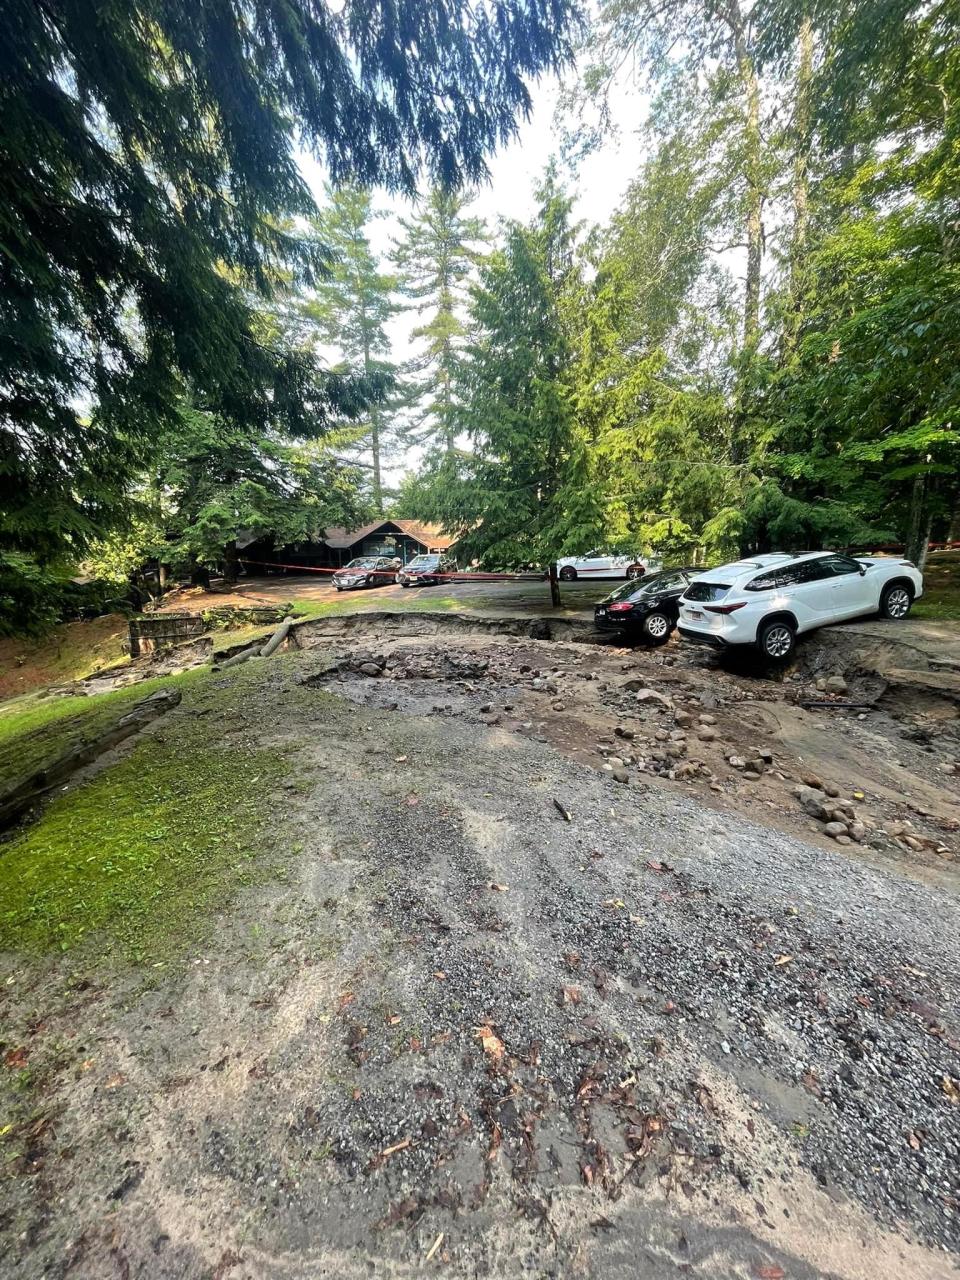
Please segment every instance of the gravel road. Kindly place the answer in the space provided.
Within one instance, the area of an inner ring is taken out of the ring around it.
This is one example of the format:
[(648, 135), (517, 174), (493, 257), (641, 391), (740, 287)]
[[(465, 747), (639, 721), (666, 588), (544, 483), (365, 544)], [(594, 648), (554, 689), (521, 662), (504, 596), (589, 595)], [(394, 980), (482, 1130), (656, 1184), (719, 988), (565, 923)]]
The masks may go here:
[(305, 680), (321, 663), (310, 654), (274, 667), (239, 731), (296, 751), (297, 780), (276, 808), (290, 855), (288, 884), (246, 895), (222, 920), (208, 948), (143, 989), (111, 982), (68, 993), (58, 965), (1, 1009), (15, 1036), (42, 1012), (51, 1037), (79, 1039), (91, 1069), (65, 1068), (49, 1085), (62, 1117), (37, 1179), (8, 1179), (0, 1195), (0, 1273), (11, 1276), (280, 1278), (409, 1275), (700, 1278), (940, 1280), (955, 1273), (960, 1252), (960, 906), (955, 896), (642, 781), (622, 783), (482, 714), (489, 690), (427, 700), (397, 692), (398, 710), (353, 703)]

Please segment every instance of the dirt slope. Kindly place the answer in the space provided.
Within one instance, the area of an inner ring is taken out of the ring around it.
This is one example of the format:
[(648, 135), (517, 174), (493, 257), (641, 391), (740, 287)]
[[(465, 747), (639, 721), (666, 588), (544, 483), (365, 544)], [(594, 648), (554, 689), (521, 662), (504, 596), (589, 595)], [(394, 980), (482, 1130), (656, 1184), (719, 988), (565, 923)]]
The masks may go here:
[[(0, 1184), (0, 1272), (13, 1276), (286, 1278), (383, 1275), (796, 1278), (943, 1280), (959, 1258), (956, 1171), (960, 1164), (960, 903), (951, 887), (931, 888), (880, 851), (799, 838), (703, 802), (714, 793), (632, 769), (629, 784), (547, 741), (563, 710), (528, 719), (525, 706), (553, 695), (533, 688), (524, 642), (501, 640), (518, 675), (492, 678), (490, 645), (465, 656), (454, 683), (422, 675), (323, 678), (333, 652), (292, 655), (269, 667), (210, 733), (255, 735), (261, 747), (290, 754), (295, 776), (269, 802), (286, 859), (285, 882), (241, 896), (184, 962), (144, 974), (7, 956), (0, 977), (6, 1103), (19, 1143)], [(590, 667), (543, 645), (563, 688), (608, 683), (607, 721), (618, 719), (619, 681), (583, 679)], [(429, 647), (414, 656), (429, 672), (444, 656)], [(670, 698), (668, 667), (654, 683)], [(192, 713), (189, 698), (164, 723)]]

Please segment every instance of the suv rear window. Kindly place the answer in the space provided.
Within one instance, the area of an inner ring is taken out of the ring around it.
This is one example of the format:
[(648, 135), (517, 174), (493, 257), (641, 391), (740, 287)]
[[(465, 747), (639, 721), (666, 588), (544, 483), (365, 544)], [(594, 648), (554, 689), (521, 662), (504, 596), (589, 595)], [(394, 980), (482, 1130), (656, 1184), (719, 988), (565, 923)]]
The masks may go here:
[(730, 584), (725, 584), (695, 581), (688, 586), (684, 596), (685, 601), (707, 602), (719, 600), (730, 590)]

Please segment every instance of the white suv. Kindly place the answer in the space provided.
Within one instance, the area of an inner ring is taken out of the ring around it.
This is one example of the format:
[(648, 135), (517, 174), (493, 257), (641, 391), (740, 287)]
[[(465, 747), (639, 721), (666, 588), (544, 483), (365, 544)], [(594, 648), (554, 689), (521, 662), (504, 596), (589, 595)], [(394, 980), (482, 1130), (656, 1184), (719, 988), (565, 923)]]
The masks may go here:
[(911, 562), (894, 558), (854, 557), (836, 553), (817, 552), (798, 555), (774, 554), (757, 556), (713, 569), (692, 581), (680, 601), (678, 631), (686, 640), (719, 648), (755, 644), (766, 659), (783, 663), (793, 652), (796, 636), (833, 622), (876, 613), (892, 619), (906, 618), (914, 600), (922, 595), (922, 575)]

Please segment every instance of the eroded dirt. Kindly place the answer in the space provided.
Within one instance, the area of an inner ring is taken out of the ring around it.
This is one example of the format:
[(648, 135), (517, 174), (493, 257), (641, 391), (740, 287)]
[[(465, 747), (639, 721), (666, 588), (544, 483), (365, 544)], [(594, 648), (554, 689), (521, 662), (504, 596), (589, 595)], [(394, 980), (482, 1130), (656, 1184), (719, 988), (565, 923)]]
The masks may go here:
[[(933, 768), (955, 757), (955, 721), (896, 721), (886, 712), (803, 711), (787, 695), (809, 684), (772, 685), (679, 662), (673, 653), (639, 654), (488, 636), (460, 646), (396, 638), (324, 648), (264, 664), (261, 688), (214, 731), (296, 751), (296, 776), (271, 803), (287, 858), (287, 882), (240, 897), (185, 964), (140, 975), (79, 974), (70, 956), (43, 966), (6, 956), (0, 976), (8, 1106), (18, 1143), (0, 1184), (0, 1271), (11, 1276), (285, 1278), (390, 1275), (653, 1277), (943, 1280), (960, 1257), (960, 908), (956, 894), (951, 781)], [(851, 803), (870, 835), (840, 846), (798, 807), (794, 780), (829, 761), (821, 780)], [(917, 850), (890, 834), (900, 821), (912, 821)], [(730, 766), (736, 752), (764, 771)]]

